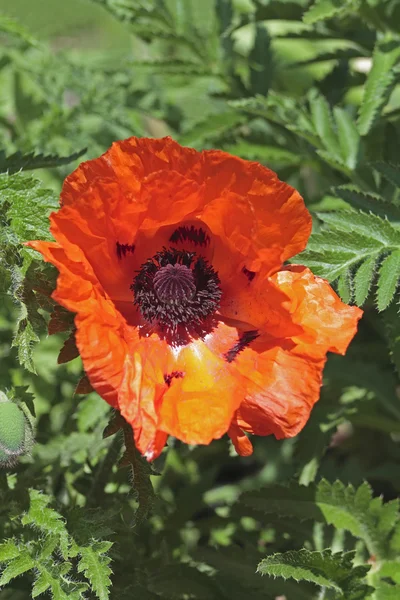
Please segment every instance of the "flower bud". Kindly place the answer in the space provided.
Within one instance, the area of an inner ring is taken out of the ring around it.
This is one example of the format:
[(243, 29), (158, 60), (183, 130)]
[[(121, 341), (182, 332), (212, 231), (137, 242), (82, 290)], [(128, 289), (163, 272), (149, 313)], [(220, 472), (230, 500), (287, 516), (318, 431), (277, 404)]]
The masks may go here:
[(30, 448), (32, 437), (32, 427), (20, 406), (15, 402), (11, 400), (2, 392), (0, 392), (0, 467), (10, 467), (15, 465), (19, 457), (27, 452)]

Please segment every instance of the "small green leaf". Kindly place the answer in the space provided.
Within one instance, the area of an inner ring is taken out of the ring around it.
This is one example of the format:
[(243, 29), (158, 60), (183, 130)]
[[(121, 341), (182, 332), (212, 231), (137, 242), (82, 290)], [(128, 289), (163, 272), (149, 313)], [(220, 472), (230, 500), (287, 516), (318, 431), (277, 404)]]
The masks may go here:
[(68, 550), (68, 534), (63, 517), (56, 511), (48, 506), (50, 503), (50, 497), (34, 489), (29, 489), (30, 505), (28, 510), (21, 519), (22, 525), (29, 525), (40, 530), (49, 535), (59, 535), (61, 553), (66, 557)]
[(391, 183), (400, 189), (400, 164), (394, 164), (383, 162), (374, 162), (371, 166), (387, 179)]
[(34, 583), (32, 590), (32, 598), (36, 598), (38, 596), (43, 593), (51, 587), (53, 580), (48, 576), (47, 572), (41, 572), (41, 573)]
[(365, 577), (370, 567), (366, 565), (353, 567), (354, 552), (332, 554), (329, 549), (322, 552), (313, 552), (303, 549), (301, 550), (274, 554), (262, 560), (257, 569), (258, 573), (275, 577), (281, 577), (285, 579), (292, 578), (298, 581), (306, 581), (311, 582), (321, 587), (331, 589), (347, 600), (364, 600), (369, 592), (374, 591), (365, 582)]
[[(339, 211), (318, 214), (328, 228), (324, 228), (319, 232), (312, 235), (306, 250), (296, 258), (296, 261), (306, 265), (317, 274), (331, 281), (341, 278), (338, 285), (345, 301), (350, 298), (350, 290), (354, 290), (356, 300), (364, 301), (374, 275), (374, 265), (384, 256), (397, 255), (400, 245), (400, 231), (393, 226), (389, 221), (372, 214), (366, 214), (360, 211)], [(392, 258), (378, 276), (379, 302), (379, 306), (387, 306), (386, 302), (392, 300), (398, 275), (394, 268), (398, 262)], [(369, 283), (365, 280), (368, 273), (372, 277)]]
[(52, 168), (68, 164), (80, 158), (87, 150), (83, 149), (68, 156), (62, 157), (55, 155), (48, 155), (36, 154), (33, 152), (26, 154), (19, 152), (6, 156), (5, 151), (0, 151), (0, 173), (4, 173), (6, 172), (10, 175), (22, 170), (31, 170), (45, 168)]
[(25, 318), (21, 318), (18, 323), (18, 328), (12, 344), (18, 351), (18, 359), (21, 365), (29, 371), (33, 373), (36, 373), (35, 367), (33, 362), (32, 353), (32, 348), (35, 343), (39, 342), (39, 338), (35, 332), (31, 323)]
[(377, 305), (379, 312), (387, 308), (391, 302), (393, 298), (400, 281), (400, 247), (399, 250), (393, 252), (385, 258), (379, 270), (378, 278), (377, 297)]
[(27, 550), (22, 550), (17, 557), (12, 560), (7, 566), (2, 573), (0, 580), (0, 587), (6, 585), (13, 579), (34, 568), (35, 564), (33, 559)]
[(340, 161), (342, 157), (340, 147), (333, 126), (331, 112), (327, 100), (322, 96), (318, 96), (311, 101), (311, 111), (315, 128), (323, 144), (329, 153), (336, 160)]
[(376, 257), (372, 257), (361, 263), (356, 272), (354, 277), (354, 281), (355, 301), (358, 306), (362, 306), (367, 298), (373, 279), (375, 271), (376, 265)]
[(339, 15), (347, 10), (347, 4), (346, 0), (316, 0), (312, 6), (304, 13), (303, 18), (303, 22), (308, 25), (311, 25), (319, 21), (329, 19), (335, 16)]
[[(400, 376), (400, 320), (399, 305), (393, 302), (384, 312), (382, 316), (385, 328), (385, 335), (389, 344), (391, 360), (396, 368), (399, 376)], [(400, 550), (400, 543), (399, 548)]]
[(96, 542), (91, 546), (79, 549), (80, 559), (78, 567), (78, 572), (83, 573), (90, 583), (93, 591), (99, 600), (108, 600), (110, 596), (109, 591), (111, 584), (110, 576), (112, 572), (109, 566), (111, 559), (105, 555), (113, 544), (110, 542)]
[(355, 123), (347, 111), (338, 107), (334, 107), (334, 112), (342, 158), (350, 169), (354, 169), (357, 165), (360, 141), (360, 137)]
[(379, 40), (374, 50), (372, 67), (368, 75), (364, 90), (363, 100), (359, 110), (358, 129), (362, 136), (368, 134), (378, 117), (389, 96), (395, 82), (395, 75), (393, 69), (400, 57), (400, 46), (397, 40), (392, 40), (388, 37), (387, 39)]
[(338, 283), (338, 288), (339, 294), (345, 303), (349, 303), (351, 300), (353, 295), (352, 282), (348, 271), (343, 273), (339, 276)]
[(271, 164), (286, 166), (297, 165), (301, 163), (301, 158), (298, 154), (277, 146), (273, 146), (249, 143), (248, 142), (239, 140), (236, 144), (228, 145), (223, 148), (228, 152), (248, 160), (254, 160), (266, 164), (267, 166)]
[(20, 242), (36, 239), (51, 239), (48, 217), (51, 210), (59, 209), (59, 203), (53, 191), (43, 189), (38, 181), (20, 174), (10, 175), (4, 174), (0, 176), (0, 205), (6, 206), (6, 213), (7, 217), (10, 221), (10, 226), (15, 235), (18, 236)]
[(15, 558), (20, 554), (20, 550), (16, 543), (13, 539), (10, 539), (0, 544), (0, 562), (6, 562), (11, 560)]

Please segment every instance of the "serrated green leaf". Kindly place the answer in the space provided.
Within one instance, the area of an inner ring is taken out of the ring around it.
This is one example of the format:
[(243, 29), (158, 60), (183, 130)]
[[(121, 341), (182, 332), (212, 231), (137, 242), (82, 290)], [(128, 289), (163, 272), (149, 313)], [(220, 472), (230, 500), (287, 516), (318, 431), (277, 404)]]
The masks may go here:
[(48, 155), (36, 154), (33, 152), (26, 154), (19, 152), (6, 156), (5, 151), (0, 151), (0, 173), (7, 173), (10, 175), (22, 170), (31, 170), (45, 168), (52, 168), (68, 164), (81, 157), (86, 152), (86, 148), (67, 156), (63, 157), (56, 155)]
[(400, 247), (398, 250), (391, 253), (384, 259), (380, 268), (378, 276), (377, 299), (377, 306), (379, 311), (386, 309), (392, 301), (400, 280)]
[(42, 572), (38, 577), (34, 583), (31, 594), (33, 599), (35, 598), (50, 588), (52, 583), (52, 578), (48, 577), (47, 572)]
[(4, 174), (0, 176), (0, 205), (6, 206), (6, 213), (7, 217), (10, 221), (10, 226), (12, 230), (19, 239), (20, 242), (36, 239), (51, 239), (51, 235), (49, 231), (49, 223), (48, 219), (49, 213), (59, 207), (59, 203), (53, 191), (47, 190), (42, 188), (40, 183), (32, 178), (26, 177), (20, 174), (10, 175)]
[(276, 93), (271, 90), (267, 98), (259, 95), (252, 98), (230, 101), (228, 104), (236, 109), (255, 116), (260, 116), (273, 123), (276, 123), (294, 133), (301, 138), (306, 140), (317, 148), (322, 148), (322, 143), (314, 128), (309, 115), (298, 106), (292, 98)]
[(193, 128), (188, 131), (183, 133), (179, 138), (180, 144), (189, 146), (203, 143), (207, 141), (215, 140), (226, 132), (239, 125), (243, 120), (243, 116), (237, 112), (232, 111), (209, 116), (206, 120), (196, 124)]
[(387, 179), (391, 183), (400, 189), (400, 165), (383, 162), (375, 162), (370, 165)]
[(338, 290), (340, 295), (344, 302), (349, 303), (352, 299), (353, 296), (352, 283), (349, 272), (344, 272), (339, 276), (338, 283)]
[(319, 214), (319, 217), (327, 224), (341, 231), (346, 232), (352, 231), (369, 238), (375, 243), (385, 246), (392, 246), (395, 248), (400, 242), (400, 232), (394, 228), (388, 221), (380, 218), (376, 215), (353, 211), (340, 211), (328, 213)]
[(303, 549), (298, 551), (291, 551), (284, 553), (277, 553), (262, 560), (257, 569), (258, 573), (275, 577), (281, 577), (285, 579), (292, 578), (298, 581), (309, 581), (321, 587), (335, 590), (343, 600), (363, 600), (372, 589), (365, 582), (365, 576), (371, 566), (353, 566), (354, 552), (333, 554), (329, 549), (322, 552), (313, 552)]
[(90, 583), (93, 591), (100, 600), (108, 600), (110, 596), (109, 591), (111, 584), (110, 576), (112, 572), (109, 566), (111, 558), (105, 555), (112, 545), (110, 542), (97, 542), (91, 546), (79, 549), (80, 558), (78, 568), (78, 572), (83, 573)]
[(359, 110), (358, 127), (359, 133), (363, 136), (368, 134), (378, 117), (380, 112), (387, 100), (395, 82), (395, 77), (393, 68), (400, 58), (400, 47), (398, 41), (388, 38), (378, 42), (374, 50), (373, 57), (372, 67), (368, 75), (364, 90), (363, 100)]
[[(389, 221), (372, 214), (366, 214), (360, 211), (340, 211), (320, 214), (319, 216), (329, 228), (311, 236), (307, 250), (297, 257), (296, 261), (310, 267), (314, 272), (330, 281), (334, 281), (340, 277), (340, 289), (343, 293), (343, 299), (349, 299), (349, 290), (353, 290), (357, 299), (365, 300), (365, 292), (368, 286), (365, 278), (368, 273), (373, 276), (373, 264), (383, 256), (395, 253), (400, 249), (400, 231), (393, 227)], [(383, 306), (386, 299), (392, 299), (394, 291), (393, 272), (385, 268), (378, 278), (378, 289), (383, 288), (381, 302)], [(364, 262), (368, 263), (355, 280), (353, 270), (361, 268)], [(390, 261), (389, 265), (394, 266), (395, 262)], [(360, 289), (356, 288), (356, 283), (361, 285)]]
[(277, 485), (268, 487), (260, 491), (246, 492), (240, 497), (240, 503), (254, 510), (267, 514), (275, 514), (286, 517), (326, 522), (338, 529), (344, 529), (348, 531), (354, 536), (364, 540), (371, 554), (379, 557), (386, 556), (388, 549), (387, 538), (394, 527), (399, 517), (399, 505), (398, 501), (383, 504), (380, 498), (373, 499), (370, 487), (365, 483), (355, 490), (352, 485), (346, 486), (338, 480), (332, 485), (324, 479), (317, 484), (311, 484), (307, 487), (293, 483), (286, 487)]
[(370, 211), (383, 218), (387, 218), (393, 222), (400, 223), (400, 208), (387, 202), (380, 195), (373, 193), (366, 193), (355, 186), (351, 185), (347, 185), (334, 188), (334, 194), (347, 202), (356, 209), (360, 209), (366, 212)]
[(40, 341), (31, 324), (26, 318), (22, 318), (18, 323), (18, 329), (14, 338), (12, 345), (17, 348), (19, 363), (30, 372), (35, 374), (36, 370), (33, 362), (32, 351), (33, 345)]
[(391, 359), (400, 377), (400, 314), (399, 305), (396, 303), (392, 303), (385, 311), (382, 315), (384, 323), (385, 334), (389, 345)]
[(358, 306), (362, 306), (367, 298), (371, 285), (372, 284), (376, 266), (376, 260), (375, 256), (370, 258), (361, 263), (356, 272), (354, 278), (354, 285), (355, 301)]
[(50, 497), (34, 489), (29, 489), (30, 505), (28, 510), (21, 519), (22, 525), (29, 525), (40, 530), (49, 535), (58, 535), (59, 537), (61, 550), (64, 556), (67, 556), (67, 551), (69, 543), (68, 538), (68, 534), (63, 517), (56, 511), (48, 506), (51, 500)]
[(341, 150), (333, 127), (331, 111), (327, 101), (324, 97), (319, 95), (311, 100), (311, 112), (313, 119), (314, 126), (324, 146), (333, 158), (340, 161), (342, 156)]
[(360, 137), (355, 123), (347, 111), (335, 106), (333, 111), (336, 123), (342, 158), (346, 164), (350, 169), (354, 169), (357, 165), (359, 151)]
[(6, 562), (15, 558), (21, 553), (16, 543), (13, 539), (10, 539), (0, 544), (0, 562)]
[(10, 562), (4, 570), (0, 578), (0, 587), (6, 585), (13, 579), (34, 568), (35, 562), (27, 550), (23, 550), (19, 555)]
[(32, 589), (32, 598), (35, 598), (46, 591), (51, 591), (52, 600), (82, 600), (85, 596), (88, 586), (81, 582), (73, 580), (68, 574), (71, 570), (72, 566), (70, 562), (58, 563), (53, 560), (46, 563), (42, 562), (37, 562), (36, 569), (38, 573), (38, 577), (35, 582)]
[(316, 0), (314, 3), (303, 16), (303, 22), (308, 25), (314, 24), (319, 21), (329, 19), (335, 16), (339, 16), (351, 8), (353, 8), (353, 3), (348, 1), (334, 0)]
[(351, 172), (349, 168), (341, 158), (336, 157), (328, 151), (322, 150), (317, 150), (317, 154), (329, 165), (333, 168), (349, 176), (350, 176)]

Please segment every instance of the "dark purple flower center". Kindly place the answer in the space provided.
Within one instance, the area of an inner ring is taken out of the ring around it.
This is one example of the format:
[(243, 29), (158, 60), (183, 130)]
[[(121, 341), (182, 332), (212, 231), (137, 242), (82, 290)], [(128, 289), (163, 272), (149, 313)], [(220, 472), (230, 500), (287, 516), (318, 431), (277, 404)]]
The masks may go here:
[(192, 270), (188, 266), (177, 263), (175, 264), (168, 264), (160, 269), (155, 275), (153, 281), (153, 286), (157, 296), (160, 301), (167, 304), (179, 304), (183, 305), (188, 301), (192, 300), (196, 292), (196, 287)]
[(194, 252), (189, 252), (172, 248), (165, 248), (149, 259), (142, 265), (131, 286), (134, 296), (134, 302), (138, 307), (143, 317), (148, 324), (155, 324), (170, 337), (173, 343), (182, 343), (182, 339), (191, 335), (205, 333), (208, 328), (206, 322), (218, 310), (221, 297), (220, 281), (218, 275), (205, 259)]

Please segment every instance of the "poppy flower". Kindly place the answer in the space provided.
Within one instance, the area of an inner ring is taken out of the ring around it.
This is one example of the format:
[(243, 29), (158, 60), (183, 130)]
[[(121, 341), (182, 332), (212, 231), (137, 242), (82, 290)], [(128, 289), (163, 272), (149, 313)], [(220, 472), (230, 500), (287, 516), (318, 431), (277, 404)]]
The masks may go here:
[(65, 181), (61, 195), (61, 208), (49, 217), (55, 242), (33, 241), (28, 243), (60, 270), (53, 299), (75, 314), (76, 342), (92, 387), (132, 425), (136, 446), (150, 461), (160, 454), (169, 434), (189, 444), (207, 444), (228, 432), (239, 454), (248, 455), (253, 449), (246, 433), (284, 438), (296, 435), (306, 423), (313, 405), (318, 400), (322, 373), (327, 351), (343, 354), (355, 333), (362, 310), (344, 304), (328, 284), (302, 266), (284, 266), (284, 262), (305, 248), (311, 229), (311, 218), (299, 193), (265, 167), (216, 150), (198, 151), (183, 147), (168, 137), (161, 139), (129, 139), (115, 143), (102, 157), (82, 163)]

